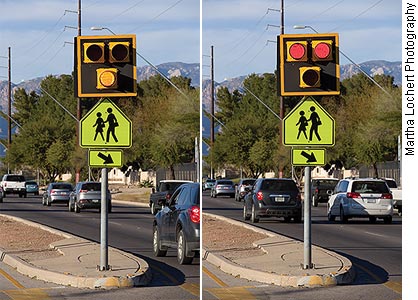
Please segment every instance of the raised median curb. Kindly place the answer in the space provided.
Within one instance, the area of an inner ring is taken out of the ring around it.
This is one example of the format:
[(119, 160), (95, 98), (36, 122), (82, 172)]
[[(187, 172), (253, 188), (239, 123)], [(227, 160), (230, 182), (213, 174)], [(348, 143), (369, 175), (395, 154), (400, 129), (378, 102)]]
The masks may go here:
[[(340, 262), (340, 266), (335, 268), (335, 272), (324, 274), (319, 273), (314, 275), (303, 275), (281, 274), (264, 271), (246, 267), (225, 258), (218, 254), (221, 251), (211, 251), (203, 247), (202, 259), (218, 267), (224, 272), (234, 276), (254, 281), (288, 287), (327, 287), (331, 286), (349, 284), (353, 282), (355, 277), (355, 273), (351, 261), (345, 257), (333, 252), (316, 246), (312, 246), (312, 251), (318, 251), (323, 255), (328, 255), (334, 259), (336, 259)], [(208, 213), (204, 213), (205, 215), (216, 218), (234, 225), (243, 227), (261, 233), (265, 234), (270, 237), (256, 242), (253, 244), (267, 252), (263, 245), (263, 241), (281, 236), (271, 232), (248, 224), (221, 216)], [(299, 269), (302, 267), (294, 266)], [(300, 256), (303, 257), (303, 251)], [(295, 244), (300, 242), (294, 241)], [(276, 264), (279, 260), (277, 258)], [(282, 254), (280, 253), (278, 257)]]
[[(127, 274), (121, 274), (121, 272), (105, 271), (101, 274), (86, 276), (70, 274), (56, 271), (35, 265), (25, 261), (13, 254), (13, 251), (6, 251), (0, 248), (0, 260), (18, 271), (18, 272), (31, 278), (37, 279), (58, 284), (71, 286), (79, 288), (100, 289), (126, 288), (146, 286), (152, 281), (152, 273), (148, 263), (144, 260), (135, 256), (112, 247), (109, 247), (108, 251), (120, 257), (132, 265), (136, 265), (135, 271)], [(56, 242), (49, 245), (61, 252), (66, 246), (66, 244), (92, 245), (97, 248), (97, 243), (66, 233), (60, 231), (37, 223), (12, 216), (0, 214), (3, 216), (21, 222), (31, 226), (37, 227), (55, 234), (63, 236), (66, 240)], [(60, 262), (56, 259), (50, 259), (51, 262)], [(46, 259), (46, 264), (48, 264), (48, 259)]]

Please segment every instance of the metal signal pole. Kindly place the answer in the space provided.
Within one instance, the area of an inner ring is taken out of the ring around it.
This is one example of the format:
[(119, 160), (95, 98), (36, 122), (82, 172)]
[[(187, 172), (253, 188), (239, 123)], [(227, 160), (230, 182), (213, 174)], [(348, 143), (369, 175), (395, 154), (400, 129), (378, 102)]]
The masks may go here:
[(211, 46), (211, 56), (210, 54), (211, 60), (211, 107), (210, 111), (211, 115), (210, 120), (210, 145), (211, 149), (210, 170), (210, 178), (214, 178), (213, 164), (212, 161), (213, 156), (212, 154), (214, 142), (214, 101), (215, 103), (214, 94), (214, 46)]
[(11, 47), (8, 47), (8, 149), (10, 149), (11, 143), (12, 142), (11, 139)]

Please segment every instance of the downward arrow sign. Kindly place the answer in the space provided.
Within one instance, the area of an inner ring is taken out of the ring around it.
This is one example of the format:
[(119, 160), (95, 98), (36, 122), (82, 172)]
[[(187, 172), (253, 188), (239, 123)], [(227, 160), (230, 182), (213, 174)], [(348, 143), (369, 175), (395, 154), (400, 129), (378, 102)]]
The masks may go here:
[(113, 160), (110, 154), (106, 156), (106, 155), (100, 152), (99, 152), (97, 156), (102, 159), (104, 160), (103, 164), (109, 164), (113, 163)]
[(317, 160), (313, 152), (310, 154), (306, 153), (308, 152), (303, 151), (302, 150), (301, 155), (308, 159), (307, 160), (306, 163), (312, 163), (317, 162)]

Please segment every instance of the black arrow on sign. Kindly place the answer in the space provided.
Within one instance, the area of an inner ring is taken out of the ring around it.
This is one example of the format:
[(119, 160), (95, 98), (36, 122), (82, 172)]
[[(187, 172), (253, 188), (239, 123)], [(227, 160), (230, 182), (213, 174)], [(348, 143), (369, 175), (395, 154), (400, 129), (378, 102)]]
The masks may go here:
[(104, 160), (103, 164), (109, 164), (113, 163), (113, 160), (110, 154), (107, 156), (104, 154), (100, 152), (98, 153), (98, 157)]
[(306, 153), (308, 152), (302, 151), (301, 154), (303, 156), (308, 159), (307, 160), (306, 162), (309, 163), (317, 162), (317, 160), (313, 152), (310, 154)]

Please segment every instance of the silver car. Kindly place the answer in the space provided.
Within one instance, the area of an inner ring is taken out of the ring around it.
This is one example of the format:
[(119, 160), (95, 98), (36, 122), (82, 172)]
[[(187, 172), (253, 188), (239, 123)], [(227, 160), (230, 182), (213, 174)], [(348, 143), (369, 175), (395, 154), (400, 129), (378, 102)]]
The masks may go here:
[(51, 206), (52, 203), (63, 203), (68, 204), (73, 187), (71, 183), (63, 182), (53, 182), (55, 183), (50, 183), (47, 187), (46, 191), (43, 193), (42, 200), (42, 204), (44, 205)]
[(370, 222), (375, 223), (377, 218), (382, 218), (386, 224), (390, 224), (392, 221), (393, 209), (393, 199), (392, 194), (385, 180), (365, 178), (360, 178), (358, 179), (344, 179), (339, 181), (333, 193), (328, 201), (327, 208), (328, 219), (333, 222), (337, 216), (339, 217), (341, 222), (344, 223), (350, 218), (357, 217), (369, 218)]
[(217, 198), (215, 197), (219, 196), (230, 196), (231, 198), (235, 197), (235, 187), (234, 183), (230, 180), (223, 179), (221, 180), (217, 180), (211, 190), (211, 197)]
[[(84, 182), (78, 182), (75, 188), (70, 195), (69, 208), (70, 212), (74, 211), (78, 213), (83, 209), (101, 209), (101, 182), (87, 181)], [(108, 212), (110, 213), (112, 208), (111, 203), (111, 195), (109, 190), (107, 190), (107, 194)]]

